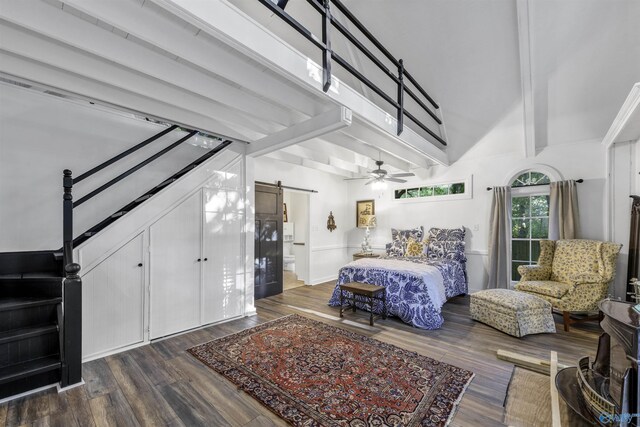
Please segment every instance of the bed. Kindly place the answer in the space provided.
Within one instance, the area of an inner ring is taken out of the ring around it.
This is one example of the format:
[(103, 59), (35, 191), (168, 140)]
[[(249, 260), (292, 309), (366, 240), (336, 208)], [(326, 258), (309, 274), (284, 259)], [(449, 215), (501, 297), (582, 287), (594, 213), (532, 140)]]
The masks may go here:
[[(329, 301), (329, 306), (340, 306), (339, 285), (350, 282), (367, 283), (385, 287), (387, 291), (387, 309), (389, 314), (396, 316), (407, 323), (422, 329), (439, 329), (444, 321), (440, 311), (447, 299), (467, 293), (468, 287), (466, 271), (466, 258), (464, 254), (464, 229), (432, 229), (429, 233), (429, 239), (424, 244), (426, 252), (407, 257), (406, 249), (400, 254), (387, 247), (388, 255), (380, 258), (364, 258), (349, 263), (341, 268), (335, 288)], [(376, 302), (373, 309), (377, 314), (382, 312), (381, 302)], [(356, 303), (359, 308), (368, 309), (368, 305)], [(462, 230), (462, 235), (451, 232)], [(420, 240), (422, 236), (418, 233)]]

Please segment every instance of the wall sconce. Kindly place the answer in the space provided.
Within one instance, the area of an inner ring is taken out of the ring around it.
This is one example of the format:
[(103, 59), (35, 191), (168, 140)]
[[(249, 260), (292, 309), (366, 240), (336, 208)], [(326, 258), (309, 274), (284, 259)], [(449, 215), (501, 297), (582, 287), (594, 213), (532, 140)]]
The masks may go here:
[(335, 230), (337, 228), (334, 217), (332, 213), (332, 211), (330, 211), (327, 222), (327, 229), (331, 232)]

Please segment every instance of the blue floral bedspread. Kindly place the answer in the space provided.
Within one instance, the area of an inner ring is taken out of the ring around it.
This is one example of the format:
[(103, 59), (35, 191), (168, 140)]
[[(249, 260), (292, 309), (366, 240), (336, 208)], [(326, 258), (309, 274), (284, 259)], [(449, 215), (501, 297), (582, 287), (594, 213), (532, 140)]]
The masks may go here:
[[(387, 309), (388, 314), (397, 316), (405, 322), (422, 329), (437, 329), (441, 327), (444, 321), (441, 312), (442, 303), (434, 302), (430, 296), (429, 286), (440, 286), (432, 283), (428, 283), (419, 275), (404, 272), (392, 271), (366, 266), (358, 266), (358, 261), (341, 268), (335, 289), (329, 301), (329, 306), (340, 306), (340, 296), (339, 285), (351, 282), (367, 283), (386, 287)], [(424, 263), (435, 267), (442, 276), (446, 299), (459, 295), (466, 294), (468, 289), (465, 268), (465, 263), (448, 259), (404, 258), (404, 262)], [(382, 310), (382, 302), (375, 301), (373, 312), (380, 314)], [(356, 302), (358, 308), (369, 310), (368, 304)], [(350, 294), (345, 292), (345, 304), (348, 300)]]

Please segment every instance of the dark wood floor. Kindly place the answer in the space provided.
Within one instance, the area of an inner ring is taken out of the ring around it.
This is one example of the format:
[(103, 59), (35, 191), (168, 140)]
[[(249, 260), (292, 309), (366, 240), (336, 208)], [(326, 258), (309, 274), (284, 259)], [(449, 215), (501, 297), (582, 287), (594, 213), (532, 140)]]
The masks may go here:
[(395, 319), (377, 320), (375, 327), (368, 327), (368, 316), (364, 313), (348, 314), (342, 322), (337, 316), (337, 310), (326, 305), (333, 285), (328, 283), (312, 287), (306, 286), (290, 290), (281, 295), (258, 301), (258, 315), (195, 331), (122, 353), (83, 364), (83, 376), (87, 384), (59, 394), (53, 389), (0, 405), (0, 425), (69, 426), (251, 426), (285, 425), (282, 421), (246, 394), (187, 354), (185, 350), (195, 345), (292, 313), (297, 313), (351, 330), (473, 371), (476, 375), (463, 399), (452, 426), (484, 426), (503, 425), (503, 404), (513, 365), (496, 359), (495, 351), (500, 348), (546, 358), (551, 349), (558, 351), (561, 363), (574, 364), (578, 357), (587, 354), (594, 357), (599, 331), (595, 325), (577, 328), (566, 334), (558, 324), (558, 333), (530, 336), (518, 340), (468, 318), (468, 297), (455, 298), (444, 306), (445, 325), (438, 331), (426, 331), (413, 328)]

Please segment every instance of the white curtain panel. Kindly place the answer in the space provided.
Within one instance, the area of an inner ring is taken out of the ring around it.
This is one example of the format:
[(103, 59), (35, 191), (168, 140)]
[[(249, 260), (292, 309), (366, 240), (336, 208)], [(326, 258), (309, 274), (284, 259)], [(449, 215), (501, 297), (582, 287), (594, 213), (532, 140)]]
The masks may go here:
[(507, 186), (502, 187), (493, 187), (493, 193), (490, 220), (489, 257), (489, 273), (488, 288), (510, 288), (510, 264), (511, 258), (510, 254), (511, 238), (511, 188)]
[(577, 189), (576, 181), (571, 180), (564, 181), (552, 182), (550, 185), (549, 226), (549, 239), (554, 240), (574, 239), (578, 238), (580, 233), (579, 226), (580, 222), (579, 215)]

